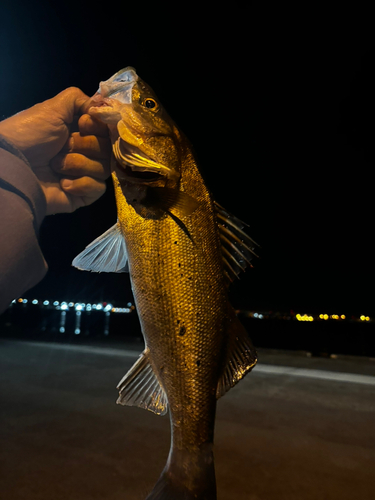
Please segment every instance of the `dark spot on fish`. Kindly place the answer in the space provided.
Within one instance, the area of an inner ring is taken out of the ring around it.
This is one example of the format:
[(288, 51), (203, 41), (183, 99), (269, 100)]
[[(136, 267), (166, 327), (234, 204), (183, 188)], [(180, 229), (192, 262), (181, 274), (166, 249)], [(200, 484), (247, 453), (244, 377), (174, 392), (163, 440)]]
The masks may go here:
[(186, 328), (183, 324), (183, 326), (181, 326), (179, 331), (179, 335), (182, 336), (186, 333)]
[(174, 244), (177, 244), (177, 241), (174, 241)]
[(181, 272), (181, 277), (183, 277), (183, 274)]
[(199, 368), (200, 365), (200, 360), (197, 360), (196, 363)]
[(177, 324), (181, 323), (180, 322), (180, 320), (177, 320)]
[(188, 277), (189, 280), (193, 279), (191, 278), (193, 277)]
[(181, 265), (182, 264), (178, 263), (178, 267), (181, 267)]

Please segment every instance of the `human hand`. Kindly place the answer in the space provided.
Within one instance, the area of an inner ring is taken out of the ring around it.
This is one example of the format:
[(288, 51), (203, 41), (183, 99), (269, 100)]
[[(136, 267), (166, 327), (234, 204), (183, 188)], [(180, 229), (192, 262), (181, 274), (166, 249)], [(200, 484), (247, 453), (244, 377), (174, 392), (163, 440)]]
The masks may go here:
[(64, 212), (72, 212), (78, 208), (93, 203), (106, 191), (105, 179), (110, 175), (110, 164), (111, 146), (107, 126), (87, 114), (88, 109), (95, 103), (78, 88), (71, 87), (63, 91), (51, 99), (45, 101), (0, 122), (0, 134), (11, 141), (25, 156), (39, 181), (47, 200), (47, 215)]

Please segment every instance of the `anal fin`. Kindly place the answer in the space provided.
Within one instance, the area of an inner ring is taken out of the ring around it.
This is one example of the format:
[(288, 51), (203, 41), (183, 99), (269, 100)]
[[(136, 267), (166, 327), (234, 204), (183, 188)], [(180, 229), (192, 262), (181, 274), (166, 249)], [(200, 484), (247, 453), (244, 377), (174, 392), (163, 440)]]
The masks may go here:
[(160, 415), (166, 415), (168, 408), (168, 402), (167, 397), (150, 363), (149, 356), (149, 349), (146, 348), (134, 365), (126, 374), (116, 387), (119, 389), (119, 396), (117, 400), (117, 404), (132, 406), (137, 406), (148, 410)]
[(225, 394), (230, 389), (236, 385), (246, 374), (250, 372), (257, 362), (257, 353), (243, 325), (235, 315), (233, 310), (233, 317), (229, 323), (226, 356), (225, 356), (223, 372), (217, 386), (216, 397), (219, 398)]

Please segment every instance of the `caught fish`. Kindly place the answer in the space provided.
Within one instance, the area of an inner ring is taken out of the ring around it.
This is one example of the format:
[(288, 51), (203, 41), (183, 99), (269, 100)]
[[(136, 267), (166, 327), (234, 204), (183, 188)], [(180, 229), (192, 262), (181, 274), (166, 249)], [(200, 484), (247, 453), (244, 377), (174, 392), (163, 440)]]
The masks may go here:
[(216, 401), (255, 367), (257, 359), (255, 349), (228, 300), (227, 287), (250, 264), (256, 243), (243, 231), (244, 224), (214, 201), (201, 176), (189, 142), (169, 116), (150, 87), (140, 79), (133, 68), (127, 67), (101, 84), (96, 97), (99, 106), (90, 108), (89, 114), (108, 124), (113, 148), (112, 173), (117, 206), (118, 220), (114, 226), (88, 246), (72, 263), (77, 269), (101, 272), (129, 272), (135, 301), (145, 341), (145, 349), (135, 364), (119, 383), (119, 404), (142, 407), (161, 416), (169, 412), (171, 427), (171, 446), (166, 466), (147, 500), (216, 500), (216, 492), (213, 447)]

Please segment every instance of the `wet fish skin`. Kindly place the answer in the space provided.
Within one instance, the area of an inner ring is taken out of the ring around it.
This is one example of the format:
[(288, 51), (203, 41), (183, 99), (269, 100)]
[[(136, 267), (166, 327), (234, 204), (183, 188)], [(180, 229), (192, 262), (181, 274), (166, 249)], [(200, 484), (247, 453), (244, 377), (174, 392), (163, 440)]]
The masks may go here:
[[(119, 384), (121, 404), (138, 405), (160, 414), (165, 413), (168, 404), (171, 424), (171, 449), (166, 466), (153, 490), (146, 500), (216, 500), (216, 487), (213, 454), (214, 427), (217, 397), (221, 396), (250, 371), (256, 362), (256, 352), (229, 302), (227, 292), (228, 282), (223, 262), (222, 245), (215, 203), (201, 176), (189, 142), (164, 110), (151, 89), (138, 77), (132, 88), (132, 103), (115, 104), (117, 116), (121, 114), (123, 126), (113, 122), (111, 131), (113, 144), (125, 141), (124, 149), (137, 148), (138, 153), (167, 168), (150, 177), (125, 162), (115, 153), (112, 176), (115, 190), (118, 218), (117, 234), (122, 234), (125, 240), (132, 288), (146, 347), (140, 359)], [(156, 101), (157, 111), (145, 108), (144, 104), (148, 97)], [(106, 121), (110, 123), (110, 109), (106, 109)], [(92, 113), (99, 118), (101, 112), (99, 107)], [(175, 174), (168, 177), (168, 169)]]

